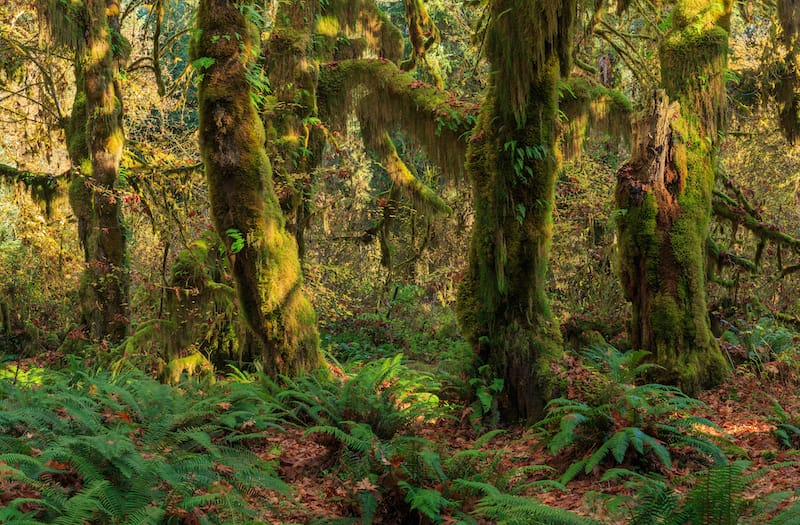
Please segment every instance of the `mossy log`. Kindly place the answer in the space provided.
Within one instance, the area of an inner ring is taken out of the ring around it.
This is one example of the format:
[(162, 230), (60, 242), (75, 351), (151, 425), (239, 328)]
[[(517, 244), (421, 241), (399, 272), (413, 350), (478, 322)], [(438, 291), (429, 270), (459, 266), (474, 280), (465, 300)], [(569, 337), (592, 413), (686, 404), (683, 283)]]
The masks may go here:
[(724, 76), (727, 54), (730, 2), (680, 1), (673, 12), (673, 27), (663, 42), (660, 54), (664, 91), (655, 91), (648, 110), (634, 126), (631, 160), (619, 169), (616, 196), (618, 207), (626, 212), (618, 218), (619, 236), (620, 274), (626, 297), (632, 302), (631, 343), (633, 347), (650, 351), (659, 367), (655, 380), (675, 384), (690, 393), (719, 384), (727, 373), (728, 365), (710, 329), (705, 288), (707, 239), (714, 179), (714, 160), (719, 133), (724, 129), (726, 101)]
[(251, 99), (251, 88), (247, 76), (259, 52), (258, 32), (243, 13), (252, 2), (236, 2), (224, 0), (202, 0), (198, 7), (196, 36), (191, 51), (194, 59), (202, 57), (213, 62), (205, 71), (199, 89), (200, 146), (208, 179), (212, 212), (216, 228), (226, 245), (235, 282), (239, 307), (251, 331), (242, 343), (243, 353), (261, 361), (268, 374), (297, 374), (323, 366), (315, 313), (302, 288), (302, 275), (295, 241), (286, 230), (283, 216), (273, 187), (271, 166), (266, 153), (264, 128)]

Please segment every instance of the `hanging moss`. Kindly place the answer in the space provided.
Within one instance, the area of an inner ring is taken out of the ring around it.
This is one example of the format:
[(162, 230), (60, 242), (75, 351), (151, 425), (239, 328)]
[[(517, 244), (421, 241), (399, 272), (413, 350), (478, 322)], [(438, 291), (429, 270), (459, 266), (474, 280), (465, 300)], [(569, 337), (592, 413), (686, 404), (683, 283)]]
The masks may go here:
[(632, 109), (630, 100), (621, 92), (607, 87), (586, 77), (572, 77), (560, 84), (559, 108), (566, 117), (568, 122), (562, 132), (561, 149), (566, 159), (576, 158), (580, 155), (582, 144), (591, 135), (597, 136), (604, 134), (609, 135), (619, 142), (629, 144), (631, 136), (630, 120)]
[(371, 126), (374, 122), (363, 116), (361, 112), (370, 112), (373, 105), (377, 103), (372, 96), (367, 96), (362, 100), (358, 112), (363, 141), (368, 150), (375, 154), (379, 159), (396, 189), (405, 193), (410, 199), (414, 208), (424, 213), (433, 214), (441, 213), (450, 214), (452, 210), (437, 193), (426, 185), (414, 174), (400, 157), (390, 135), (382, 128), (375, 129)]
[(24, 185), (30, 193), (32, 200), (37, 203), (45, 213), (50, 218), (56, 197), (63, 194), (65, 185), (64, 181), (66, 177), (47, 174), (40, 174), (18, 169), (8, 165), (0, 164), (0, 179), (10, 184), (20, 183)]
[[(242, 352), (261, 361), (269, 374), (295, 374), (320, 367), (323, 362), (319, 347), (315, 313), (302, 289), (302, 278), (295, 240), (286, 231), (283, 217), (272, 183), (272, 171), (264, 148), (265, 130), (250, 98), (251, 88), (246, 76), (258, 49), (257, 33), (234, 1), (200, 1), (197, 17), (197, 36), (192, 45), (192, 58), (207, 57), (215, 61), (205, 72), (199, 90), (200, 145), (206, 171), (215, 226), (226, 245), (235, 282), (239, 307), (249, 327), (248, 335), (242, 343)], [(239, 34), (241, 39), (223, 37)]]
[(498, 111), (505, 119), (514, 120), (520, 125), (526, 120), (527, 106), (531, 99), (531, 90), (546, 66), (557, 55), (562, 76), (567, 77), (571, 68), (571, 39), (576, 9), (576, 0), (545, 1), (539, 0), (493, 0), (491, 4), (491, 17), (486, 36), (486, 53), (492, 65), (495, 86), (503, 86), (496, 92)]
[(362, 126), (385, 130), (398, 126), (423, 146), (429, 156), (451, 180), (461, 177), (468, 136), (475, 122), (474, 113), (478, 110), (475, 106), (458, 101), (449, 93), (417, 81), (409, 74), (404, 73), (393, 63), (380, 60), (352, 60), (327, 65), (321, 68), (318, 90), (320, 113), (332, 129), (344, 130), (348, 118), (359, 104), (366, 88), (373, 102), (365, 104), (359, 114)]
[(90, 20), (84, 0), (37, 0), (37, 9), (43, 26), (49, 29), (50, 37), (54, 43), (77, 51), (80, 56), (86, 47), (85, 32)]
[[(403, 46), (403, 36), (399, 30), (373, 0), (331, 0), (322, 8), (322, 14), (335, 18), (338, 22), (339, 32), (335, 46), (329, 46), (332, 51), (334, 47), (341, 48), (336, 50), (339, 54), (353, 58), (361, 58), (363, 53), (345, 49), (362, 40), (366, 43), (362, 50), (369, 49), (378, 57), (397, 63), (402, 56)], [(321, 54), (319, 58), (324, 61), (334, 59), (333, 55)]]

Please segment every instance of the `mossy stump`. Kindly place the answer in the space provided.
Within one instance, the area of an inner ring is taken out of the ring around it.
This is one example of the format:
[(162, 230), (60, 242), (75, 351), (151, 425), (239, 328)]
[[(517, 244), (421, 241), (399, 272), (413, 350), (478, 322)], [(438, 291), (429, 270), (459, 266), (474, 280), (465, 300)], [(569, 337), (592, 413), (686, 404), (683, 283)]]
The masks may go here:
[(631, 159), (618, 171), (617, 204), (625, 213), (618, 218), (619, 235), (620, 275), (627, 298), (632, 302), (631, 341), (633, 347), (650, 351), (660, 368), (653, 379), (676, 385), (690, 394), (722, 383), (729, 367), (711, 331), (705, 292), (705, 254), (714, 182), (714, 166), (719, 133), (724, 129), (726, 101), (724, 85), (730, 10), (730, 1), (709, 2), (679, 1), (673, 12), (673, 27), (664, 40), (660, 51), (663, 91), (654, 91), (649, 109), (635, 125)]

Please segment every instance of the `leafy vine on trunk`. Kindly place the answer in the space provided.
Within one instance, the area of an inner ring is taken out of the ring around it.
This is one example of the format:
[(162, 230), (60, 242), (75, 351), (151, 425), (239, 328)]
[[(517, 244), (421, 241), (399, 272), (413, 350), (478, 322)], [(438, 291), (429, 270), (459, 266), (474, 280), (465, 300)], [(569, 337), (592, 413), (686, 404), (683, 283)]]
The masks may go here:
[(552, 235), (552, 216), (555, 180), (560, 157), (556, 144), (555, 122), (558, 108), (558, 80), (569, 72), (571, 39), (576, 6), (573, 1), (493, 0), (490, 4), (490, 20), (486, 32), (486, 52), (491, 64), (491, 80), (467, 152), (467, 172), (472, 182), (475, 214), (467, 273), (459, 288), (458, 313), (464, 334), (505, 385), (501, 407), (507, 419), (535, 420), (543, 416), (545, 403), (557, 394), (557, 384), (551, 365), (560, 355), (562, 348), (558, 324), (551, 314), (546, 294), (545, 278)]

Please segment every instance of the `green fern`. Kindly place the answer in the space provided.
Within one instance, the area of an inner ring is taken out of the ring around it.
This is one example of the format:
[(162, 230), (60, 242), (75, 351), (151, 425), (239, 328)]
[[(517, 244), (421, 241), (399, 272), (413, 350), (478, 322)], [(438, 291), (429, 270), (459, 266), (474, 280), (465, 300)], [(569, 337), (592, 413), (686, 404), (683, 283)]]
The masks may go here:
[[(191, 382), (176, 388), (162, 385), (135, 371), (114, 376), (101, 372), (74, 368), (63, 372), (47, 372), (41, 386), (6, 389), (0, 416), (0, 461), (13, 466), (2, 473), (39, 494), (39, 498), (17, 498), (0, 511), (0, 523), (77, 523), (141, 524), (174, 521), (176, 508), (190, 510), (207, 500), (216, 502), (215, 511), (207, 513), (209, 523), (241, 521), (249, 515), (243, 495), (252, 485), (288, 493), (288, 487), (276, 478), (271, 466), (235, 444), (264, 429), (276, 426), (282, 421), (279, 406), (262, 403), (257, 385), (237, 384), (206, 386), (202, 392)], [(223, 481), (236, 489), (222, 496), (214, 491)], [(31, 507), (37, 510), (24, 512), (19, 509)]]
[(477, 511), (480, 516), (491, 520), (498, 525), (585, 525), (596, 524), (597, 522), (562, 509), (547, 506), (532, 498), (497, 493), (485, 496), (477, 503)]
[(773, 465), (748, 473), (750, 462), (736, 461), (728, 464), (711, 468), (693, 475), (691, 491), (684, 495), (661, 479), (644, 476), (625, 469), (612, 469), (604, 476), (603, 481), (628, 477), (633, 480), (627, 485), (635, 491), (635, 496), (623, 496), (611, 498), (610, 506), (613, 510), (627, 514), (627, 524), (632, 525), (735, 525), (739, 523), (772, 523), (776, 524), (797, 523), (796, 519), (800, 514), (800, 508), (796, 505), (785, 510), (768, 521), (756, 513), (757, 505), (753, 500), (744, 497), (744, 491), (769, 470), (794, 465), (786, 463)]
[(690, 411), (704, 406), (702, 402), (687, 396), (677, 388), (656, 384), (635, 385), (635, 381), (653, 366), (642, 361), (648, 354), (642, 351), (622, 353), (610, 346), (594, 346), (588, 352), (589, 366), (599, 374), (596, 383), (601, 387), (586, 401), (558, 398), (548, 403), (546, 417), (536, 425), (542, 443), (554, 455), (566, 450), (583, 457), (570, 465), (560, 478), (560, 483), (567, 483), (578, 475), (590, 473), (612, 459), (618, 464), (641, 461), (652, 458), (666, 468), (671, 467), (670, 447), (686, 446), (694, 449), (699, 455), (721, 465), (728, 460), (720, 445), (735, 449), (730, 442), (707, 433), (704, 427), (720, 430), (709, 420), (690, 415)]

